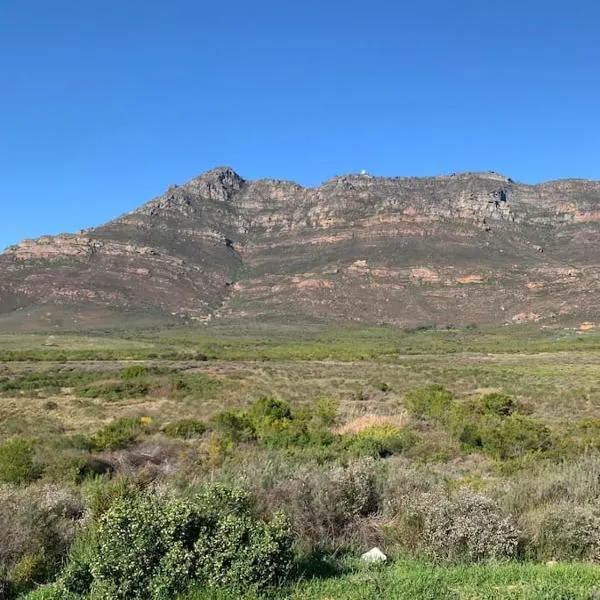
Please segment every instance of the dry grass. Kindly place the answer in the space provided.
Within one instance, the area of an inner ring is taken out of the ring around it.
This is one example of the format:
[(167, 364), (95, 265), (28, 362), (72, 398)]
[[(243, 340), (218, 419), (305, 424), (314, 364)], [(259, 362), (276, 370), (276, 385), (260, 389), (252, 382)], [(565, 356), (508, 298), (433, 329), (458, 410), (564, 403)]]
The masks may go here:
[(373, 427), (385, 427), (387, 426), (402, 427), (406, 425), (408, 421), (408, 415), (404, 412), (395, 416), (373, 415), (366, 415), (352, 420), (336, 429), (336, 433), (343, 435), (354, 435)]

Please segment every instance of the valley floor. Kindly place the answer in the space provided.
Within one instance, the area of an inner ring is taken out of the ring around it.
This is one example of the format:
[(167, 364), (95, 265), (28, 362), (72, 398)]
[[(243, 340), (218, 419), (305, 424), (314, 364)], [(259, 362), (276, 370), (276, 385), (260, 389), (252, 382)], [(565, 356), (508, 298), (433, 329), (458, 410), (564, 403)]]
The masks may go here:
[[(582, 331), (574, 323), (547, 328), (530, 325), (485, 329), (299, 328), (269, 325), (218, 325), (188, 329), (42, 336), (0, 334), (0, 540), (0, 585), (12, 591), (5, 597), (35, 600), (155, 599), (216, 600), (256, 596), (247, 591), (266, 583), (262, 598), (298, 600), (436, 599), (463, 600), (589, 600), (600, 597), (600, 368), (600, 334), (592, 327)], [(200, 535), (194, 520), (209, 511), (215, 531), (186, 548), (187, 571), (175, 571), (168, 551)], [(352, 561), (375, 545), (393, 558), (387, 565), (370, 568)], [(212, 545), (211, 538), (222, 540), (228, 551)], [(160, 546), (147, 546), (158, 535)]]

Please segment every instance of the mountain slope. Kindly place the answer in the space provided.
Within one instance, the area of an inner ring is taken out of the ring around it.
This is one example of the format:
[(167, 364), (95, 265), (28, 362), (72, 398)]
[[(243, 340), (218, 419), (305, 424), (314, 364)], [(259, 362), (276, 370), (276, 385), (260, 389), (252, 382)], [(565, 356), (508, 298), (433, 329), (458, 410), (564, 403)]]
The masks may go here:
[(181, 186), (172, 186), (161, 196), (105, 225), (76, 234), (29, 240), (7, 249), (0, 259), (0, 324), (20, 323), (43, 314), (46, 324), (109, 324), (128, 315), (150, 315), (157, 321), (184, 316), (202, 320), (218, 317), (308, 321), (420, 324), (498, 323), (564, 317), (595, 319), (600, 282), (600, 182), (563, 180), (533, 186), (520, 184), (495, 173), (468, 173), (426, 178), (377, 178), (366, 175), (337, 176), (314, 189), (274, 180), (246, 181), (229, 168), (217, 168)]

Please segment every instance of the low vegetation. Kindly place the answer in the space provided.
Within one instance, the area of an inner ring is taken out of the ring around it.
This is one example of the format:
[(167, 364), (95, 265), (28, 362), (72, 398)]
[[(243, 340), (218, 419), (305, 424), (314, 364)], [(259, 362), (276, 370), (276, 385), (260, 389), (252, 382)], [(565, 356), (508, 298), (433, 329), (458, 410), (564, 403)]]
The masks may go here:
[[(158, 333), (137, 341), (158, 354), (174, 351), (178, 358), (166, 359), (47, 362), (6, 362), (0, 366), (0, 539), (0, 598), (38, 600), (280, 598), (368, 598), (375, 597), (483, 599), (593, 598), (600, 590), (600, 412), (600, 387), (597, 382), (598, 355), (587, 340), (584, 351), (523, 356), (457, 353), (392, 355), (393, 332), (383, 331), (380, 353), (363, 353), (377, 341), (376, 332), (363, 332), (352, 350), (344, 333), (318, 348), (319, 361), (308, 360), (307, 348), (317, 348), (315, 340), (284, 341), (281, 337), (254, 348), (260, 361), (212, 359), (221, 351), (247, 353), (249, 340), (221, 337), (218, 344), (181, 334), (161, 341)], [(486, 349), (497, 339), (489, 332), (430, 329), (399, 333), (397, 343), (422, 348), (443, 347), (453, 335)], [(388, 564), (365, 566), (356, 558), (376, 545), (389, 556)], [(529, 343), (553, 347), (545, 332)], [(344, 362), (360, 348), (362, 360)], [(342, 346), (350, 352), (339, 361)], [(113, 352), (105, 340), (102, 352)]]

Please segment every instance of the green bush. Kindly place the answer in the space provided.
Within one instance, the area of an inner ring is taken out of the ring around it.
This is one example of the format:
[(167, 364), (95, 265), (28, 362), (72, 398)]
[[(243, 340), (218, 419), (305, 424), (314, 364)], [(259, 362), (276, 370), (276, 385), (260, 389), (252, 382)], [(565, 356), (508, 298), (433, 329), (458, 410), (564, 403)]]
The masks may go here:
[(404, 397), (405, 406), (411, 414), (419, 418), (435, 421), (445, 422), (454, 401), (454, 397), (452, 393), (441, 385), (429, 385), (419, 388), (417, 388), (407, 391)]
[(203, 421), (192, 419), (183, 419), (169, 423), (162, 428), (164, 434), (170, 437), (188, 439), (200, 436), (207, 431), (208, 427)]
[(126, 448), (138, 442), (142, 436), (150, 432), (152, 428), (148, 425), (143, 423), (141, 419), (129, 418), (120, 418), (109, 424), (94, 434), (91, 439), (92, 445), (95, 450), (116, 450)]
[(123, 370), (120, 375), (122, 379), (126, 380), (130, 379), (134, 379), (147, 376), (149, 372), (148, 367), (141, 365), (130, 365)]
[(91, 591), (93, 597), (114, 600), (169, 599), (187, 588), (192, 583), (199, 583), (211, 587), (227, 587), (238, 590), (263, 587), (278, 583), (287, 575), (292, 559), (290, 531), (285, 520), (279, 516), (267, 523), (256, 519), (250, 509), (250, 499), (245, 493), (231, 488), (212, 487), (189, 499), (162, 500), (154, 496), (140, 496), (134, 501), (117, 502), (100, 519), (96, 534), (96, 546), (90, 557)]
[(550, 430), (541, 422), (525, 415), (514, 414), (493, 425), (488, 425), (483, 433), (483, 446), (485, 451), (502, 460), (517, 458), (527, 453), (548, 451), (552, 446), (552, 439)]
[(329, 398), (320, 398), (316, 400), (314, 413), (318, 425), (322, 427), (333, 427), (337, 423), (339, 408), (339, 401)]
[(125, 398), (139, 398), (147, 396), (153, 387), (148, 379), (140, 378), (125, 379), (118, 381), (104, 381), (94, 382), (78, 387), (76, 391), (77, 395), (83, 398), (98, 398), (110, 401), (119, 400)]
[(530, 453), (549, 451), (553, 446), (553, 441), (551, 433), (547, 426), (538, 420), (528, 416), (515, 413), (508, 416), (501, 416), (494, 412), (489, 412), (480, 404), (465, 403), (455, 405), (452, 409), (449, 420), (449, 429), (452, 436), (457, 440), (468, 450), (475, 450), (482, 451), (501, 460), (515, 459)]
[(35, 553), (30, 553), (23, 555), (10, 571), (10, 578), (13, 588), (18, 595), (29, 591), (39, 582), (44, 582), (49, 580), (52, 576), (56, 567), (51, 559), (45, 555), (45, 551), (43, 548)]
[(217, 414), (213, 419), (214, 427), (219, 433), (236, 442), (253, 440), (256, 436), (255, 428), (253, 423), (248, 414), (242, 411), (238, 412), (234, 411), (224, 411)]
[(35, 480), (39, 475), (39, 471), (36, 466), (34, 460), (34, 448), (31, 442), (21, 439), (13, 439), (5, 442), (0, 446), (0, 482), (16, 484), (26, 483)]
[(254, 402), (249, 412), (251, 418), (257, 427), (271, 424), (278, 421), (292, 420), (292, 412), (289, 403), (284, 401), (269, 397), (262, 397)]
[(515, 402), (510, 396), (500, 393), (491, 393), (483, 396), (480, 401), (482, 406), (486, 412), (502, 417), (509, 416), (515, 412), (516, 408)]
[(345, 447), (353, 453), (364, 456), (381, 457), (386, 457), (404, 452), (415, 444), (417, 439), (416, 434), (408, 430), (398, 427), (390, 425), (375, 425), (365, 429), (358, 433), (350, 436), (344, 436)]
[(60, 583), (56, 584), (53, 584), (42, 586), (24, 596), (24, 600), (81, 600), (81, 596), (70, 592), (64, 589), (65, 588)]
[(87, 502), (88, 510), (92, 519), (96, 520), (105, 513), (115, 504), (121, 502), (134, 501), (140, 494), (142, 486), (140, 482), (130, 477), (117, 477), (108, 481), (101, 477), (87, 480), (83, 485), (83, 492)]

